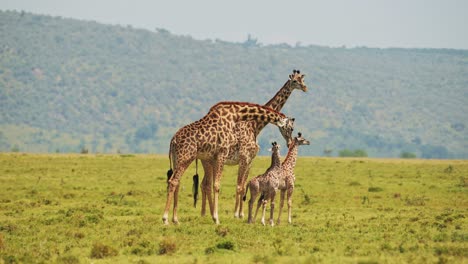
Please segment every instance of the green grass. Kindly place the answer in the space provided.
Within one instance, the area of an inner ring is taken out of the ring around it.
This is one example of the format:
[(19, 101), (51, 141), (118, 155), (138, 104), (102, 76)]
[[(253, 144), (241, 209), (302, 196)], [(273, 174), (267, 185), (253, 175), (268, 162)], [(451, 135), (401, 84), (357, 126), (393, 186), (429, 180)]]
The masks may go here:
[[(145, 155), (41, 155), (16, 153), (0, 155), (0, 263), (229, 263), (442, 263), (466, 262), (468, 255), (467, 195), (468, 161), (446, 160), (424, 160), (333, 158), (299, 158), (296, 170), (296, 187), (293, 197), (293, 224), (287, 224), (287, 213), (283, 212), (282, 224), (274, 227), (262, 226), (257, 218), (257, 224), (249, 225), (243, 220), (233, 218), (235, 187), (237, 167), (225, 167), (220, 196), (220, 226), (214, 225), (210, 217), (200, 217), (200, 208), (192, 208), (191, 177), (195, 172), (194, 165), (189, 168), (181, 182), (179, 213), (180, 225), (163, 226), (161, 218), (166, 197), (166, 174), (168, 163), (167, 156)], [(251, 170), (251, 176), (262, 174), (270, 162), (269, 157), (257, 157)]]

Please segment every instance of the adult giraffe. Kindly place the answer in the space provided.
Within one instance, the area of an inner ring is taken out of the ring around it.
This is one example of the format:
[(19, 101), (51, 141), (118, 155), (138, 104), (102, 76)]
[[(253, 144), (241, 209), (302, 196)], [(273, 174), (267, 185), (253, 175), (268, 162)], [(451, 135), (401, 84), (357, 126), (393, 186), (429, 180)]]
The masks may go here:
[[(257, 120), (252, 121), (238, 122), (234, 128), (236, 140), (233, 141), (229, 149), (229, 154), (225, 162), (228, 165), (239, 165), (237, 181), (235, 209), (234, 217), (244, 217), (243, 210), (243, 198), (245, 191), (245, 187), (252, 161), (257, 155), (259, 148), (256, 139), (261, 130), (269, 123), (264, 120)], [(304, 82), (305, 75), (301, 74), (299, 70), (293, 70), (293, 74), (290, 74), (288, 79), (282, 87), (264, 106), (269, 107), (277, 111), (280, 111), (291, 94), (293, 90), (298, 89), (306, 93), (307, 87)], [(206, 215), (206, 201), (210, 202), (210, 211), (213, 207), (212, 202), (212, 182), (213, 176), (209, 164), (202, 160), (202, 164), (204, 169), (204, 175), (201, 188), (202, 194), (202, 202), (201, 215)]]
[(168, 217), (170, 204), (173, 198), (173, 215), (172, 222), (178, 223), (177, 213), (179, 182), (183, 174), (187, 168), (195, 159), (199, 159), (205, 162), (209, 167), (214, 177), (214, 204), (212, 210), (212, 217), (216, 224), (219, 224), (218, 213), (218, 200), (220, 184), (220, 180), (224, 164), (229, 152), (230, 147), (236, 139), (234, 130), (236, 122), (245, 121), (261, 120), (264, 122), (271, 123), (281, 127), (285, 125), (288, 119), (285, 115), (267, 107), (255, 104), (239, 102), (220, 102), (212, 107), (204, 117), (197, 121), (183, 127), (176, 132), (170, 143), (169, 156), (171, 168), (169, 172), (167, 199), (163, 216), (163, 222), (168, 225)]

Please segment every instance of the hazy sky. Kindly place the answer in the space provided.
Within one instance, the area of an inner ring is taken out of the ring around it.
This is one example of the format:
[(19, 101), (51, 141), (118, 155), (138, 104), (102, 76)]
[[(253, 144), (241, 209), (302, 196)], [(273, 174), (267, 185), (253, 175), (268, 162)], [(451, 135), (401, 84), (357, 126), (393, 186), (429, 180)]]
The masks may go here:
[(288, 1), (266, 0), (186, 0), (74, 0), (0, 0), (0, 10), (23, 10), (28, 12), (97, 21), (102, 23), (128, 25), (139, 28), (145, 28), (153, 31), (157, 28), (164, 28), (175, 34), (192, 36), (197, 39), (218, 39), (237, 42), (243, 42), (249, 33), (262, 44), (285, 43), (295, 45), (298, 41), (304, 45), (313, 44), (337, 47), (344, 45), (348, 47), (363, 46), (371, 47), (446, 48), (468, 49), (468, 0), (296, 0)]

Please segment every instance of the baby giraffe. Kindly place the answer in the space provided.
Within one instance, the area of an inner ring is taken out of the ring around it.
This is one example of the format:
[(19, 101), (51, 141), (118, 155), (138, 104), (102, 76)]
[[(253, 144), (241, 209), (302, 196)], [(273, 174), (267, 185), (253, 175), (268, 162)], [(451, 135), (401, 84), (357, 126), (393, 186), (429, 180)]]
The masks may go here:
[(288, 153), (285, 159), (282, 164), (281, 169), (282, 169), (281, 178), (279, 182), (279, 190), (281, 191), (280, 198), (280, 206), (278, 215), (277, 224), (280, 224), (280, 218), (282, 210), (284, 204), (284, 200), (286, 191), (287, 191), (288, 207), (288, 222), (291, 223), (291, 216), (292, 196), (294, 188), (294, 184), (295, 180), (294, 170), (296, 163), (298, 151), (298, 147), (302, 145), (310, 145), (309, 141), (303, 138), (301, 133), (297, 133), (299, 135), (289, 142), (289, 146)]
[[(266, 205), (269, 199), (270, 201), (270, 225), (274, 226), (273, 214), (274, 212), (274, 204), (275, 196), (279, 186), (279, 180), (282, 178), (281, 173), (282, 173), (280, 156), (279, 149), (280, 146), (275, 142), (273, 142), (271, 152), (272, 150), (271, 164), (264, 174), (259, 175), (254, 178), (248, 183), (246, 192), (250, 188), (251, 197), (249, 201), (249, 206), (248, 223), (253, 223), (255, 220), (260, 206), (261, 204), (263, 210), (261, 223), (265, 226), (265, 219)], [(261, 197), (259, 198), (257, 206), (254, 217), (252, 217), (252, 211), (254, 202), (256, 198), (261, 192)], [(246, 196), (244, 196), (245, 201)]]

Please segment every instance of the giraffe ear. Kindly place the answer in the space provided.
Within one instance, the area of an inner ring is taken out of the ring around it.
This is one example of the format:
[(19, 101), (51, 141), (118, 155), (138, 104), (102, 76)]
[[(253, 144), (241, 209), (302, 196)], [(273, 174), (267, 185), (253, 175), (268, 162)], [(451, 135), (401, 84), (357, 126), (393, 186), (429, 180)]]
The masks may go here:
[(305, 74), (302, 74), (301, 76), (302, 80), (305, 76)]
[(289, 80), (292, 80), (293, 79), (293, 75), (290, 74), (289, 76)]

